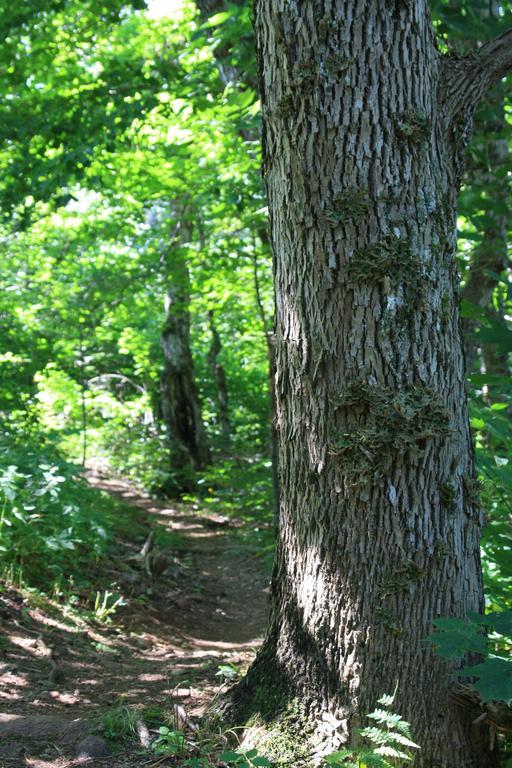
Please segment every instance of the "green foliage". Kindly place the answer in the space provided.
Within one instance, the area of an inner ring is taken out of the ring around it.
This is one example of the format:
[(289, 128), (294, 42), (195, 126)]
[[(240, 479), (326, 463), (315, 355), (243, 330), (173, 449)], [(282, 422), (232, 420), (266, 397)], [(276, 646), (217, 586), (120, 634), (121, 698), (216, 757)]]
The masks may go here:
[[(470, 678), (470, 684), (485, 701), (489, 700), (504, 701), (508, 704), (512, 703), (512, 660), (510, 653), (512, 646), (512, 610), (500, 612), (492, 612), (485, 615), (471, 614), (467, 620), (455, 618), (444, 618), (436, 620), (434, 624), (436, 631), (427, 637), (427, 641), (434, 645), (437, 654), (448, 660), (463, 660), (462, 668), (453, 674), (458, 678)], [(470, 664), (463, 658), (469, 653), (477, 654), (484, 659), (480, 664)]]
[(225, 763), (229, 766), (235, 766), (238, 768), (271, 768), (272, 764), (267, 758), (259, 754), (257, 748), (242, 752), (234, 751), (225, 751), (219, 756), (219, 760)]
[[(3, 568), (2, 577), (55, 595), (64, 601), (73, 601), (73, 588), (78, 585), (89, 586), (88, 574), (98, 560), (108, 556), (118, 534), (130, 531), (131, 536), (145, 536), (143, 520), (137, 519), (134, 509), (115, 500), (109, 495), (90, 487), (81, 475), (82, 468), (65, 460), (52, 442), (34, 430), (28, 434), (10, 431), (0, 437), (0, 547)], [(108, 589), (91, 595), (84, 608), (97, 620), (107, 621), (117, 607), (123, 604), (122, 598), (114, 596)]]
[(216, 676), (220, 677), (226, 682), (231, 682), (235, 680), (240, 677), (241, 673), (239, 669), (235, 665), (231, 664), (225, 664), (219, 666)]
[(137, 714), (134, 709), (120, 702), (103, 711), (98, 715), (97, 722), (98, 726), (104, 734), (106, 738), (112, 741), (129, 741), (137, 734)]
[[(155, 491), (173, 485), (177, 468), (170, 466), (168, 436), (162, 418), (160, 388), (162, 365), (161, 336), (167, 287), (178, 279), (172, 233), (183, 217), (192, 222), (190, 238), (179, 247), (189, 272), (191, 345), (209, 440), (221, 449), (216, 383), (207, 360), (211, 339), (207, 316), (214, 309), (222, 345), (221, 362), (227, 373), (234, 452), (255, 446), (263, 452), (268, 438), (267, 354), (261, 309), (271, 318), (270, 263), (266, 244), (264, 198), (259, 177), (258, 110), (250, 72), (255, 72), (249, 6), (233, 6), (205, 23), (191, 4), (185, 4), (181, 17), (154, 20), (112, 1), (110, 13), (93, 19), (71, 0), (63, 7), (42, 8), (41, 16), (14, 26), (12, 42), (17, 51), (37, 38), (38, 48), (23, 64), (30, 94), (21, 89), (18, 95), (36, 106), (21, 111), (46, 118), (38, 127), (34, 151), (24, 158), (24, 135), (10, 136), (5, 148), (6, 173), (0, 186), (12, 218), (0, 234), (5, 268), (0, 283), (0, 311), (13, 320), (0, 364), (7, 374), (0, 401), (19, 422), (29, 412), (72, 460), (88, 460), (123, 473)], [(242, 69), (247, 81), (224, 86), (214, 57)], [(61, 112), (90, 115), (94, 124), (70, 125)], [(15, 185), (21, 181), (32, 188), (31, 196)], [(58, 150), (51, 132), (58, 123)], [(258, 271), (259, 298), (255, 292), (255, 263)]]
[(78, 476), (79, 468), (64, 461), (52, 445), (46, 442), (37, 447), (37, 436), (31, 435), (33, 446), (27, 446), (26, 439), (11, 434), (0, 437), (1, 452), (0, 469), (0, 548), (5, 571), (11, 573), (23, 572), (23, 577), (28, 584), (39, 586), (54, 582), (64, 575), (77, 574), (80, 566), (105, 554), (110, 535), (109, 526), (112, 508), (110, 501), (101, 494), (90, 489)]
[(184, 735), (182, 731), (178, 729), (172, 729), (166, 726), (161, 726), (158, 730), (159, 736), (152, 744), (153, 751), (160, 755), (170, 755), (183, 756), (186, 752), (186, 744)]
[(115, 613), (118, 607), (126, 604), (122, 596), (118, 597), (106, 589), (103, 593), (97, 591), (92, 615), (95, 620), (101, 623), (110, 623), (112, 617)]
[(394, 702), (394, 696), (385, 695), (377, 701), (382, 706), (377, 708), (367, 717), (377, 723), (360, 730), (362, 738), (369, 742), (369, 746), (347, 748), (336, 752), (328, 756), (325, 761), (326, 766), (353, 768), (395, 768), (413, 759), (411, 750), (420, 748), (412, 739), (409, 724), (398, 714), (393, 712), (391, 708)]

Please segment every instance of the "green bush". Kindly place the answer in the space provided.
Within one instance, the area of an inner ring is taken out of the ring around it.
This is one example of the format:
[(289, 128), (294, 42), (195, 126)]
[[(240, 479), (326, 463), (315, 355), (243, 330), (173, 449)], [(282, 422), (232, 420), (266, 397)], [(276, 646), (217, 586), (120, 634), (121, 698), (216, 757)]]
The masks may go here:
[(90, 487), (80, 476), (81, 468), (64, 460), (51, 442), (42, 440), (33, 433), (28, 436), (8, 432), (0, 437), (0, 550), (3, 566), (3, 576), (22, 581), (25, 585), (47, 590), (66, 579), (79, 581), (88, 563), (97, 560), (106, 553), (114, 520), (115, 501), (105, 494)]

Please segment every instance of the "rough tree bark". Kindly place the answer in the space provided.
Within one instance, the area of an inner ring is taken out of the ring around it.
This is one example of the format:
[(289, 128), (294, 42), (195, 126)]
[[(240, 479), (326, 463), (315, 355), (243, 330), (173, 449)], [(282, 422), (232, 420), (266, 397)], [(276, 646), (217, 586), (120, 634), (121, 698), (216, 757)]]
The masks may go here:
[(271, 592), (271, 614), (267, 638), (247, 678), (234, 692), (235, 707), (270, 717), (292, 699), (299, 700), (325, 749), (348, 741), (381, 694), (397, 689), (397, 710), (412, 723), (413, 737), (423, 746), (415, 765), (425, 768), (483, 768), (497, 765), (486, 723), (452, 701), (449, 670), (423, 643), (435, 618), (483, 610), (479, 543), (482, 524), (467, 411), (456, 270), (456, 207), (463, 152), (469, 136), (474, 108), (484, 91), (506, 73), (512, 64), (512, 31), (487, 44), (470, 58), (443, 57), (436, 48), (426, 0), (343, 0), (257, 0), (255, 9), (264, 122), (264, 167), (268, 192), (277, 302), (277, 423), (280, 439), (280, 529)]
[(162, 416), (166, 427), (171, 457), (172, 484), (187, 488), (191, 486), (191, 469), (203, 469), (210, 460), (210, 454), (202, 418), (199, 398), (195, 381), (194, 368), (190, 345), (190, 278), (184, 245), (190, 239), (187, 222), (180, 225), (178, 234), (174, 237), (172, 245), (165, 257), (166, 290), (164, 300), (164, 310), (165, 314), (161, 337), (164, 364), (161, 380), (161, 400)]
[(216, 384), (218, 412), (222, 443), (225, 448), (229, 447), (231, 432), (229, 419), (228, 396), (227, 380), (224, 367), (220, 364), (218, 359), (222, 348), (220, 337), (214, 319), (214, 313), (212, 309), (208, 313), (212, 338), (208, 358), (213, 377)]

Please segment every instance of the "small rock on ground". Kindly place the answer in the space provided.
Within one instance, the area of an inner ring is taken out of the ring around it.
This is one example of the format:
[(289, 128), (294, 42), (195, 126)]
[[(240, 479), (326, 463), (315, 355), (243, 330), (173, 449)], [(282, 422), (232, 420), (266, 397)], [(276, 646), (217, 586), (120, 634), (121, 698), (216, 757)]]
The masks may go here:
[(91, 759), (108, 757), (110, 754), (110, 749), (108, 743), (102, 738), (95, 736), (88, 736), (76, 744), (75, 751), (77, 757), (83, 759), (87, 758)]

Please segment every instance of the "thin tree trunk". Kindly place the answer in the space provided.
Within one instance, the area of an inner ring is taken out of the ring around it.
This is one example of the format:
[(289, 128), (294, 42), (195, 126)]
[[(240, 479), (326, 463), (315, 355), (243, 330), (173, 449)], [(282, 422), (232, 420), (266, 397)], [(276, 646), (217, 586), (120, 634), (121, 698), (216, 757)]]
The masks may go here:
[(167, 284), (164, 305), (165, 317), (161, 337), (164, 365), (161, 381), (161, 402), (163, 419), (166, 426), (171, 456), (171, 467), (175, 483), (186, 488), (192, 484), (191, 470), (203, 469), (209, 462), (210, 456), (195, 379), (193, 362), (190, 345), (190, 278), (183, 244), (188, 241), (186, 225), (182, 225), (182, 230), (174, 245), (170, 250), (166, 260)]
[[(347, 742), (381, 695), (397, 688), (397, 710), (412, 723), (413, 737), (423, 746), (415, 764), (424, 768), (484, 768), (497, 765), (486, 724), (472, 725), (476, 713), (453, 704), (449, 670), (423, 643), (435, 619), (484, 609), (479, 548), (482, 523), (468, 420), (458, 302), (459, 280), (456, 268), (456, 206), (463, 153), (476, 100), (512, 65), (511, 33), (482, 48), (477, 59), (444, 59), (435, 47), (426, 0), (375, 5), (371, 0), (307, 3), (284, 0), (256, 0), (256, 28), (261, 66), (265, 169), (275, 263), (277, 314), (276, 350), (280, 480), (280, 529), (271, 593), (271, 615), (267, 639), (249, 675), (233, 695), (238, 706), (269, 719), (295, 698), (315, 728), (320, 753)], [(444, 502), (448, 485), (456, 501), (452, 510)]]
[(219, 356), (221, 352), (222, 346), (219, 334), (215, 324), (213, 309), (208, 312), (212, 339), (208, 357), (209, 363), (216, 386), (219, 422), (221, 433), (222, 444), (224, 448), (228, 448), (230, 443), (231, 431), (229, 419), (228, 396), (227, 380), (224, 367), (219, 362)]

